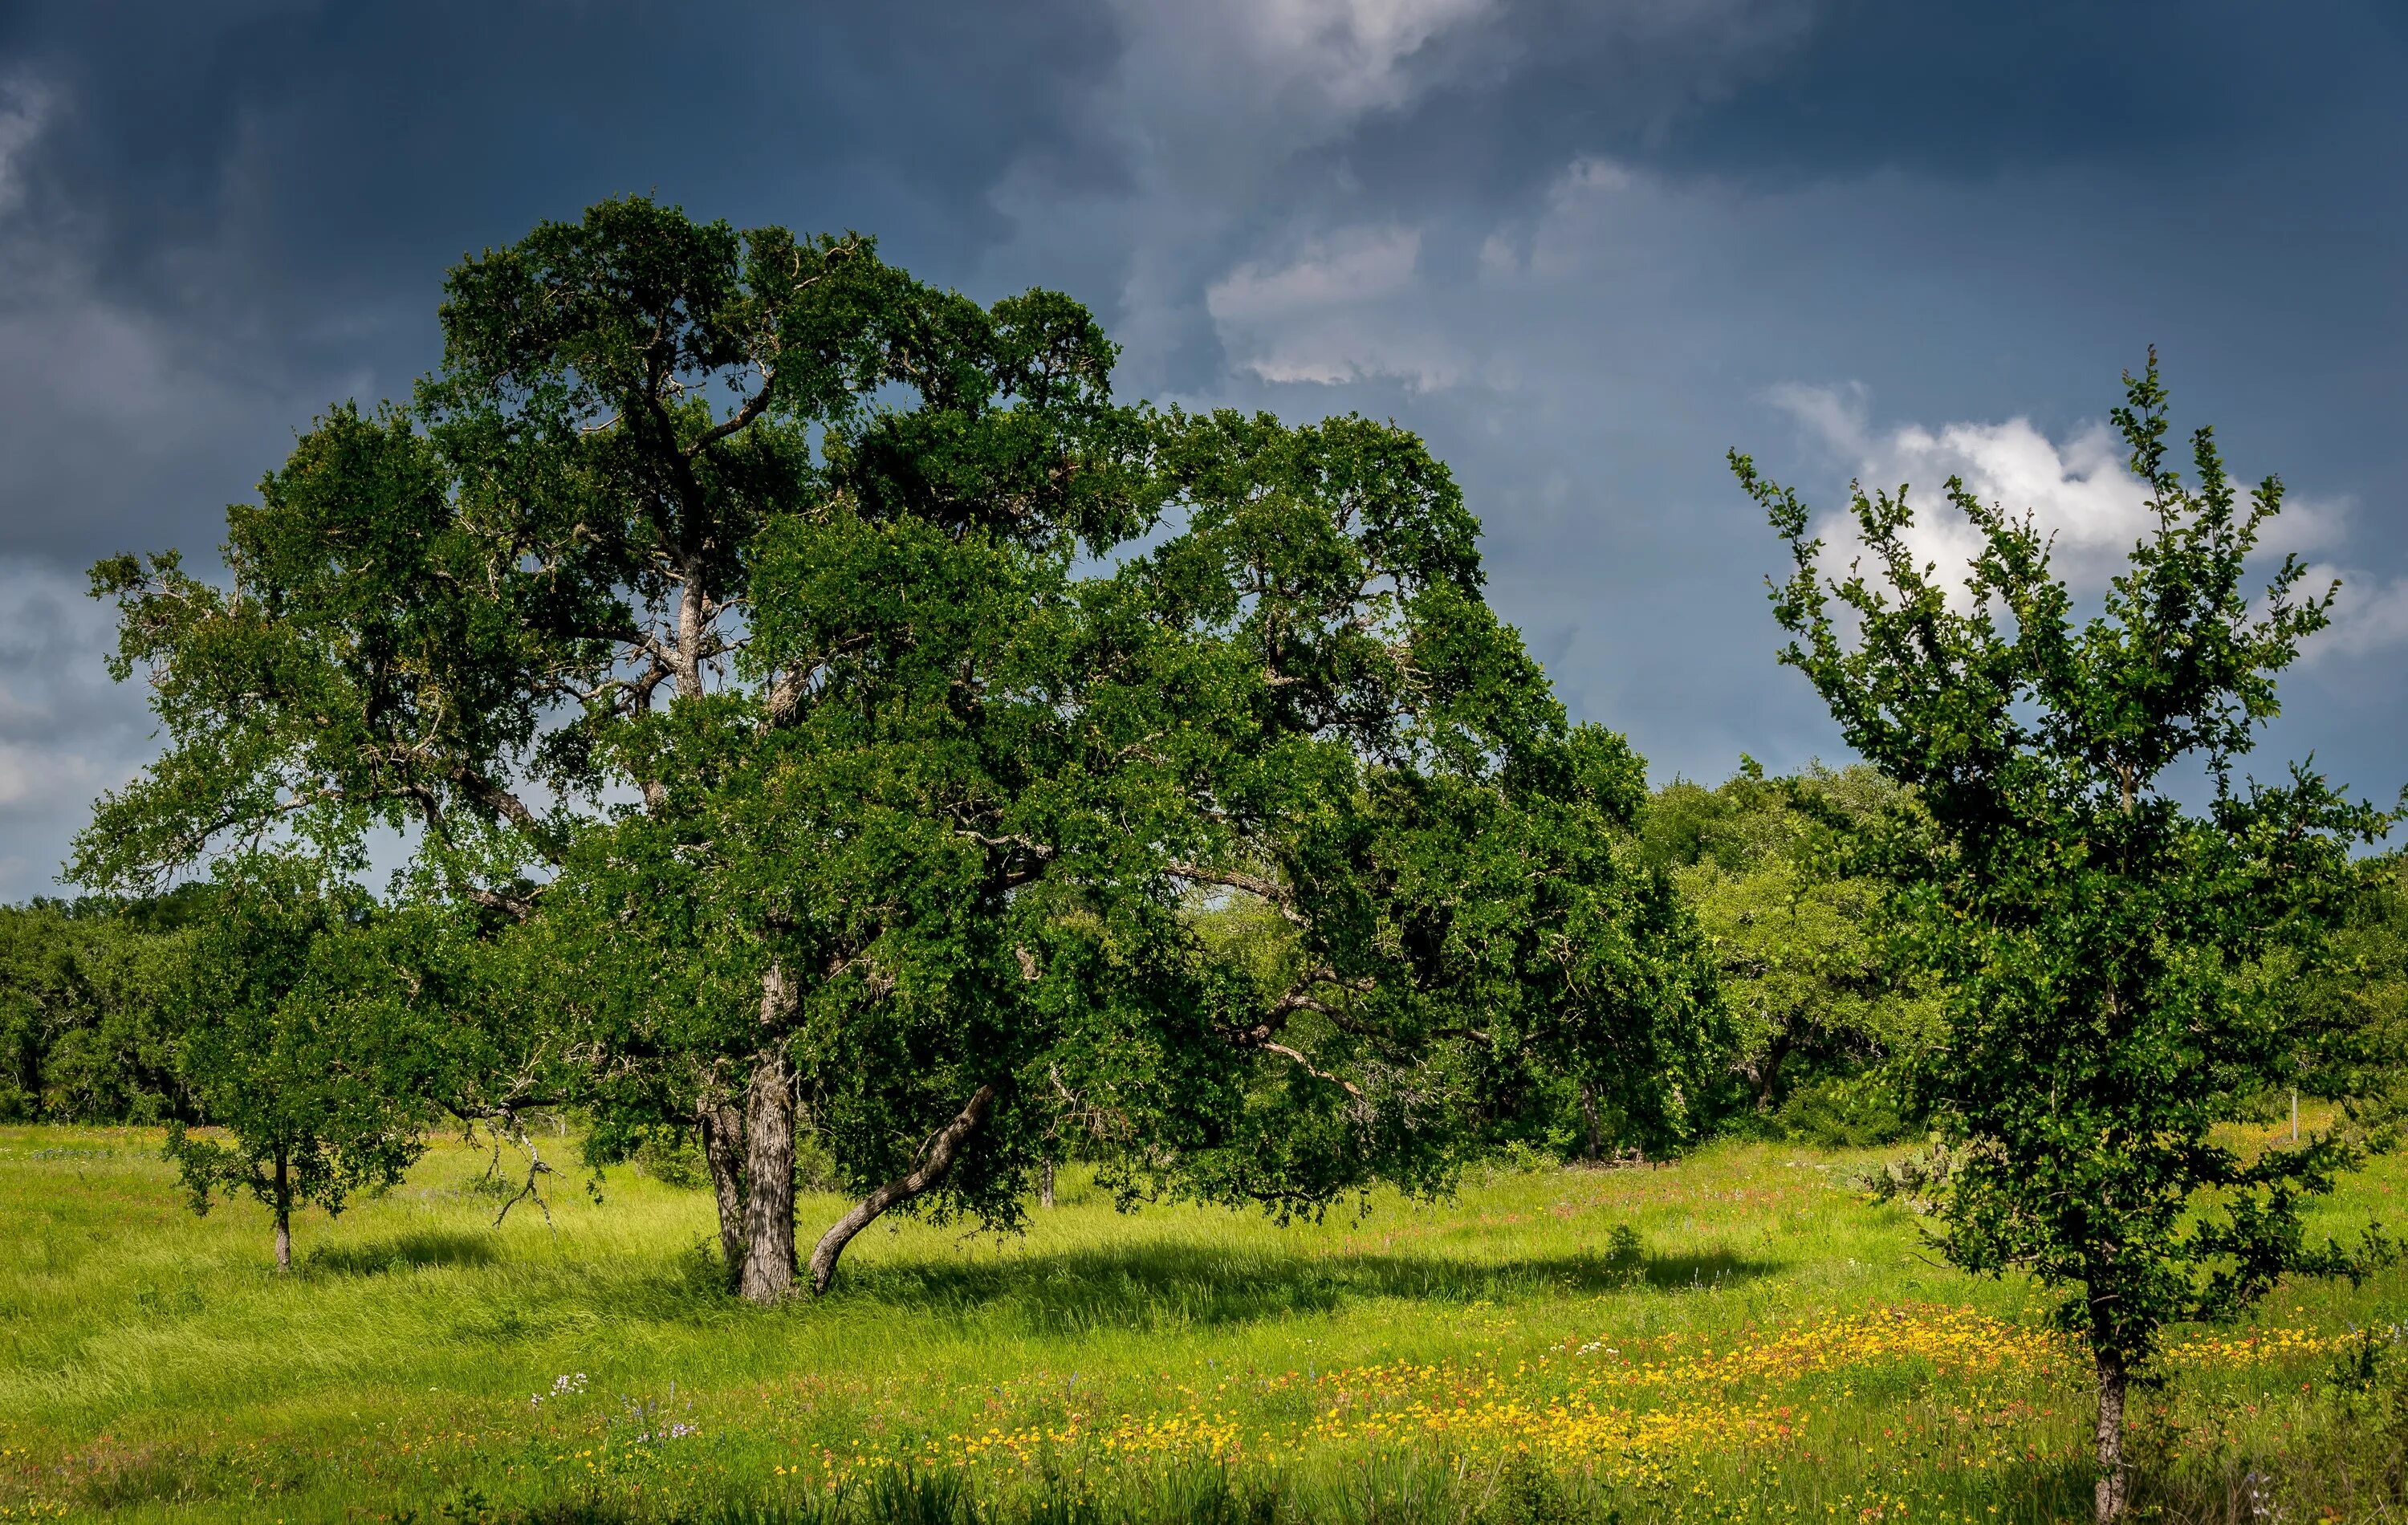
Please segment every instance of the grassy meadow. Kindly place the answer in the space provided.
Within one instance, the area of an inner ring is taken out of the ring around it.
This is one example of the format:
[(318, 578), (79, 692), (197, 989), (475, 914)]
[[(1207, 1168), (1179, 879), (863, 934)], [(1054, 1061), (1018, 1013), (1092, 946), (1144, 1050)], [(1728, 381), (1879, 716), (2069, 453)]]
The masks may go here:
[[(1023, 1237), (1002, 1240), (917, 1223), (875, 1227), (853, 1245), (837, 1296), (764, 1314), (720, 1290), (707, 1195), (614, 1169), (595, 1202), (565, 1173), (545, 1217), (523, 1203), (498, 1230), (481, 1153), (439, 1145), (390, 1194), (296, 1220), (296, 1273), (273, 1275), (265, 1215), (240, 1203), (194, 1218), (146, 1129), (0, 1128), (0, 1519), (893, 1519), (1498, 1521), (1598, 1519), (2042, 1520), (2088, 1517), (2090, 1411), (2079, 1353), (2048, 1331), (2030, 1288), (1968, 1278), (1927, 1259), (1905, 1211), (1868, 1203), (1852, 1180), (1874, 1157), (1729, 1144), (1661, 1168), (1492, 1170), (1442, 1204), (1394, 1201), (1283, 1229), (1258, 1216), (1168, 1206), (1125, 1216), (1075, 1175)], [(2353, 1334), (2408, 1316), (2408, 1269), (2364, 1286), (2287, 1286), (2243, 1328), (2178, 1331), (2168, 1385), (2138, 1403), (2142, 1505), (2169, 1519), (2396, 1518), (2401, 1426), (2341, 1390)], [(2384, 1159), (2324, 1215), (2336, 1231), (2400, 1215), (2408, 1169)], [(807, 1236), (841, 1207), (807, 1200)]]

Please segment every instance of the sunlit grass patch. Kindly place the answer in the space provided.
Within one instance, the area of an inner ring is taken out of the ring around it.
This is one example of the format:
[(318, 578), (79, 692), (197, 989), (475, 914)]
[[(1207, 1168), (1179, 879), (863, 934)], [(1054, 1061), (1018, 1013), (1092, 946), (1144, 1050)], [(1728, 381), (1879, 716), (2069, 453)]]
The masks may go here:
[[(573, 1189), (496, 1229), (472, 1152), (438, 1147), (402, 1187), (336, 1219), (302, 1218), (294, 1276), (271, 1273), (264, 1220), (233, 1206), (194, 1220), (138, 1131), (0, 1130), (0, 1506), (145, 1519), (376, 1518), (708, 1518), (704, 1507), (866, 1518), (903, 1468), (999, 1518), (1166, 1519), (1227, 1508), (1239, 1518), (1448, 1521), (1578, 1518), (2052, 1519), (2086, 1508), (2088, 1409), (2082, 1361), (2021, 1284), (1967, 1279), (1925, 1259), (1906, 1214), (1868, 1204), (1852, 1182), (1871, 1158), (1727, 1146), (1662, 1169), (1498, 1171), (1442, 1205), (1378, 1199), (1370, 1215), (1282, 1230), (1255, 1216), (1174, 1207), (1124, 1216), (1075, 1174), (1025, 1238), (998, 1241), (908, 1222), (864, 1236), (838, 1296), (765, 1315), (727, 1297), (710, 1266), (710, 1204), (631, 1171), (609, 1173), (598, 1205)], [(2177, 1331), (2167, 1388), (2141, 1418), (2157, 1461), (2204, 1487), (2254, 1470), (2299, 1507), (2340, 1447), (2326, 1376), (2352, 1332), (2396, 1318), (2408, 1276), (2362, 1288), (2299, 1286), (2248, 1328)], [(2362, 1222), (2401, 1178), (2387, 1162), (2332, 1209), (2335, 1223)]]

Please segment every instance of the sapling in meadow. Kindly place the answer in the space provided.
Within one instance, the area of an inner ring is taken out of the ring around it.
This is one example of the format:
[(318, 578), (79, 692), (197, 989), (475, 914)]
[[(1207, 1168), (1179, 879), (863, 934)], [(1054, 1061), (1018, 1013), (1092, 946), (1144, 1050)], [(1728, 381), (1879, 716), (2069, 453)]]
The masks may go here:
[(1897, 1184), (1932, 1205), (1939, 1244), (1955, 1263), (1975, 1272), (2024, 1271), (2066, 1293), (2060, 1315), (2087, 1342), (2098, 1390), (2096, 1513), (2103, 1522), (2128, 1507), (2125, 1407), (2131, 1383), (2147, 1377), (2168, 1324), (2236, 1316), (2290, 1273), (2358, 1274), (2379, 1247), (2307, 1244), (2300, 1214), (2359, 1153), (2349, 1138), (2329, 1133), (2250, 1157), (2214, 1130), (2280, 1079), (2303, 1039), (2283, 971), (2314, 960), (2352, 890), (2351, 843), (2379, 835), (2389, 820), (2299, 766), (2274, 784), (2235, 775), (2276, 708), (2275, 677), (2329, 620), (2333, 592), (2303, 593), (2303, 568), (2287, 558), (2254, 600), (2244, 567), (2284, 499), (2272, 477), (2243, 501), (2207, 429), (2192, 437), (2192, 484), (2168, 460), (2166, 403), (2154, 355), (2114, 415), (2156, 520), (2086, 621), (2031, 519), (1980, 501), (1953, 478), (1946, 496), (1982, 540), (1959, 588), (1915, 555), (1905, 493), (1852, 491), (1853, 524), (1870, 559), (1830, 578), (1805, 505), (1734, 452), (1731, 465), (1793, 553), (1795, 572), (1773, 590), (1774, 611), (1793, 638), (1781, 659), (1809, 676), (1856, 752), (1914, 791), (1866, 842), (1867, 865), (1886, 877), (1899, 946), (1940, 981), (1946, 1030), (1921, 1057), (1915, 1079), (1945, 1147)]
[(195, 1212), (207, 1213), (216, 1196), (250, 1196), (272, 1214), (278, 1270), (292, 1269), (291, 1216), (308, 1202), (338, 1215), (351, 1192), (394, 1185), (422, 1152), (431, 1056), (440, 1050), (423, 1028), (413, 999), (425, 984), (385, 957), (366, 896), (311, 858), (252, 853), (220, 864), (214, 912), (196, 928), (186, 963), (166, 996), (182, 1036), (181, 1079), (211, 1128), (206, 1135), (171, 1123), (165, 1152), (179, 1170)]

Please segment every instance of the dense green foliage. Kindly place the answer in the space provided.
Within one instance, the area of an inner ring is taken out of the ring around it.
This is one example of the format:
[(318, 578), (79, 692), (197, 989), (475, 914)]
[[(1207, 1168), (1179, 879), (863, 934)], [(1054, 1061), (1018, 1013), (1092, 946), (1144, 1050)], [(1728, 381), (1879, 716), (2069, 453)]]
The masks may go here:
[(1714, 944), (1723, 998), (1733, 1025), (1730, 1069), (1708, 1097), (1706, 1113), (1717, 1129), (1791, 1136), (1833, 1146), (1888, 1143), (1907, 1135), (1918, 1121), (1900, 1087), (1902, 1068), (1932, 1037), (1936, 1008), (1927, 990), (1896, 967), (1882, 927), (1882, 885), (1848, 863), (1858, 839), (1902, 801), (1897, 785), (1865, 765), (1773, 779), (1749, 759), (1741, 772), (1716, 789), (1677, 780), (1651, 797), (1641, 831), (1646, 854), (1670, 870)]
[(2408, 1105), (2408, 852), (2395, 851), (2358, 865), (2358, 893), (2349, 900), (2321, 960), (2302, 972), (2290, 996), (2300, 1014), (2296, 1030), (2301, 1042), (2293, 1084), (2309, 1095), (2337, 1100), (2357, 1099), (2370, 1107), (2370, 1115), (2397, 1122)]
[(443, 961), (412, 927), (416, 917), (383, 915), (351, 884), (310, 858), (254, 853), (221, 860), (209, 902), (179, 959), (162, 1006), (179, 1039), (178, 1072), (210, 1128), (206, 1135), (170, 1123), (165, 1153), (177, 1164), (196, 1211), (207, 1212), (217, 1195), (251, 1196), (272, 1214), (279, 1269), (289, 1269), (291, 1216), (305, 1202), (339, 1215), (351, 1192), (392, 1185), (418, 1156), (442, 1084), (447, 1031), (462, 993), (445, 989)]
[[(446, 284), (443, 362), (408, 408), (334, 410), (229, 520), (228, 587), (190, 575), (173, 554), (104, 562), (93, 584), (122, 608), (119, 675), (145, 669), (170, 748), (79, 838), (76, 871), (91, 884), (133, 889), (265, 835), (351, 862), (378, 827), (414, 835), (408, 897), (475, 976), (478, 1065), (452, 1066), (431, 1102), (503, 1123), (538, 1101), (583, 1107), (598, 1160), (692, 1127), (721, 1207), (723, 1255), (748, 1297), (775, 1302), (793, 1282), (795, 1162), (815, 1151), (859, 1197), (810, 1258), (822, 1290), (851, 1236), (890, 1209), (1015, 1225), (1035, 1172), (1075, 1146), (1135, 1198), (1167, 1193), (1308, 1214), (1383, 1180), (1435, 1190), (1568, 1086), (1650, 1145), (1695, 1137), (1721, 1030), (1711, 964), (1669, 877), (1629, 845), (1644, 774), (1618, 736), (1569, 723), (1540, 669), (1484, 600), (1476, 524), (1446, 469), (1395, 425), (1155, 412), (1112, 400), (1112, 348), (1083, 308), (1041, 291), (982, 307), (881, 264), (867, 240), (730, 229), (628, 199), (463, 263)], [(1268, 913), (1278, 933), (1235, 945), (1199, 926), (1197, 898)]]
[(2153, 361), (2114, 415), (2157, 517), (2093, 617), (2080, 620), (2038, 529), (1950, 482), (1948, 497), (1982, 539), (1960, 594), (1915, 553), (1904, 494), (1853, 495), (1852, 521), (1871, 563), (1829, 579), (1804, 505), (1735, 453), (1733, 466), (1795, 554), (1795, 576), (1773, 591), (1776, 613), (1795, 638), (1782, 658), (1813, 680), (1854, 749), (1915, 792), (1868, 838), (1861, 859), (1885, 878), (1904, 944), (1936, 980), (1947, 1020), (1942, 1039), (1918, 1055), (1917, 1082), (1950, 1148), (1910, 1185), (1934, 1199), (1940, 1244), (1955, 1262), (1979, 1272), (2022, 1271), (2067, 1292), (2061, 1316), (2086, 1338), (2099, 1373), (2099, 1517), (2124, 1511), (2123, 1403), (2129, 1376), (2148, 1370), (2170, 1322), (2234, 1316), (2291, 1272), (2356, 1273), (2362, 1262), (2337, 1245), (2306, 1243), (2300, 1213), (2358, 1154), (2346, 1136), (2329, 1132), (2250, 1158), (2217, 1142), (2213, 1130), (2296, 1069), (2307, 1014), (2290, 997), (2297, 972), (2329, 958), (2328, 936), (2355, 897), (2350, 845), (2380, 834), (2388, 819), (2299, 767), (2280, 784), (2236, 778), (2236, 766), (2277, 711), (2274, 679), (2327, 620), (2331, 595), (2300, 597), (2301, 567), (2287, 559), (2260, 597), (2244, 584), (2246, 563), (2283, 496), (2271, 477), (2243, 505), (2207, 430), (2193, 437), (2194, 487), (2168, 462), (2166, 400)]
[(187, 886), (157, 899), (122, 902), (97, 899), (0, 907), (0, 1121), (150, 1122), (194, 1117), (194, 1098), (178, 1074), (178, 1030), (162, 1003), (187, 939), (184, 927), (199, 905), (198, 886)]

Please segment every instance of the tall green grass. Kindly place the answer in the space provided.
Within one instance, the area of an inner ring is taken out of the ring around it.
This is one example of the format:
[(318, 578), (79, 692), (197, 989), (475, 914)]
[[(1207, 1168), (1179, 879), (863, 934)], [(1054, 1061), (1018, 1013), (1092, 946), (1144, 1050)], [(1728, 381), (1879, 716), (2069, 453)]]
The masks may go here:
[[(1367, 1213), (1282, 1228), (1257, 1216), (1176, 1206), (1123, 1216), (1076, 1174), (1015, 1240), (898, 1221), (857, 1240), (833, 1297), (762, 1313), (721, 1289), (710, 1201), (630, 1170), (609, 1172), (595, 1201), (568, 1182), (552, 1193), (550, 1221), (522, 1202), (499, 1228), (481, 1154), (438, 1146), (395, 1191), (296, 1226), (296, 1273), (274, 1275), (264, 1216), (231, 1203), (195, 1219), (144, 1130), (0, 1129), (0, 1518), (75, 1513), (129, 1519), (622, 1518), (1491, 1521), (1671, 1518), (2052, 1519), (2087, 1512), (2086, 1404), (2073, 1361), (1982, 1362), (1849, 1345), (1827, 1368), (1747, 1376), (1713, 1363), (1830, 1318), (1978, 1316), (2020, 1331), (2043, 1316), (2031, 1288), (1964, 1277), (1930, 1259), (1904, 1211), (1869, 1203), (1852, 1182), (1873, 1157), (1729, 1145), (1661, 1169), (1496, 1171), (1442, 1204), (1375, 1198)], [(2330, 1337), (2402, 1318), (2408, 1273), (2365, 1285), (2286, 1287), (2258, 1317), (2276, 1345), (2196, 1359), (2143, 1406), (2143, 1495), (2172, 1518), (2382, 1518), (2401, 1434), (2334, 1382)], [(1627, 1401), (1672, 1428), (1641, 1466), (1627, 1448), (1586, 1451), (1471, 1422), (1484, 1403), (1544, 1401), (1612, 1363), (1664, 1362), (1692, 1374)], [(2386, 1160), (2325, 1211), (2336, 1232), (2389, 1213), (2408, 1173)], [(1365, 1430), (1409, 1388), (1472, 1417), (1452, 1429)], [(1790, 1430), (1736, 1442), (1733, 1417), (1759, 1403)], [(824, 1197), (803, 1203), (806, 1227), (842, 1211)]]

